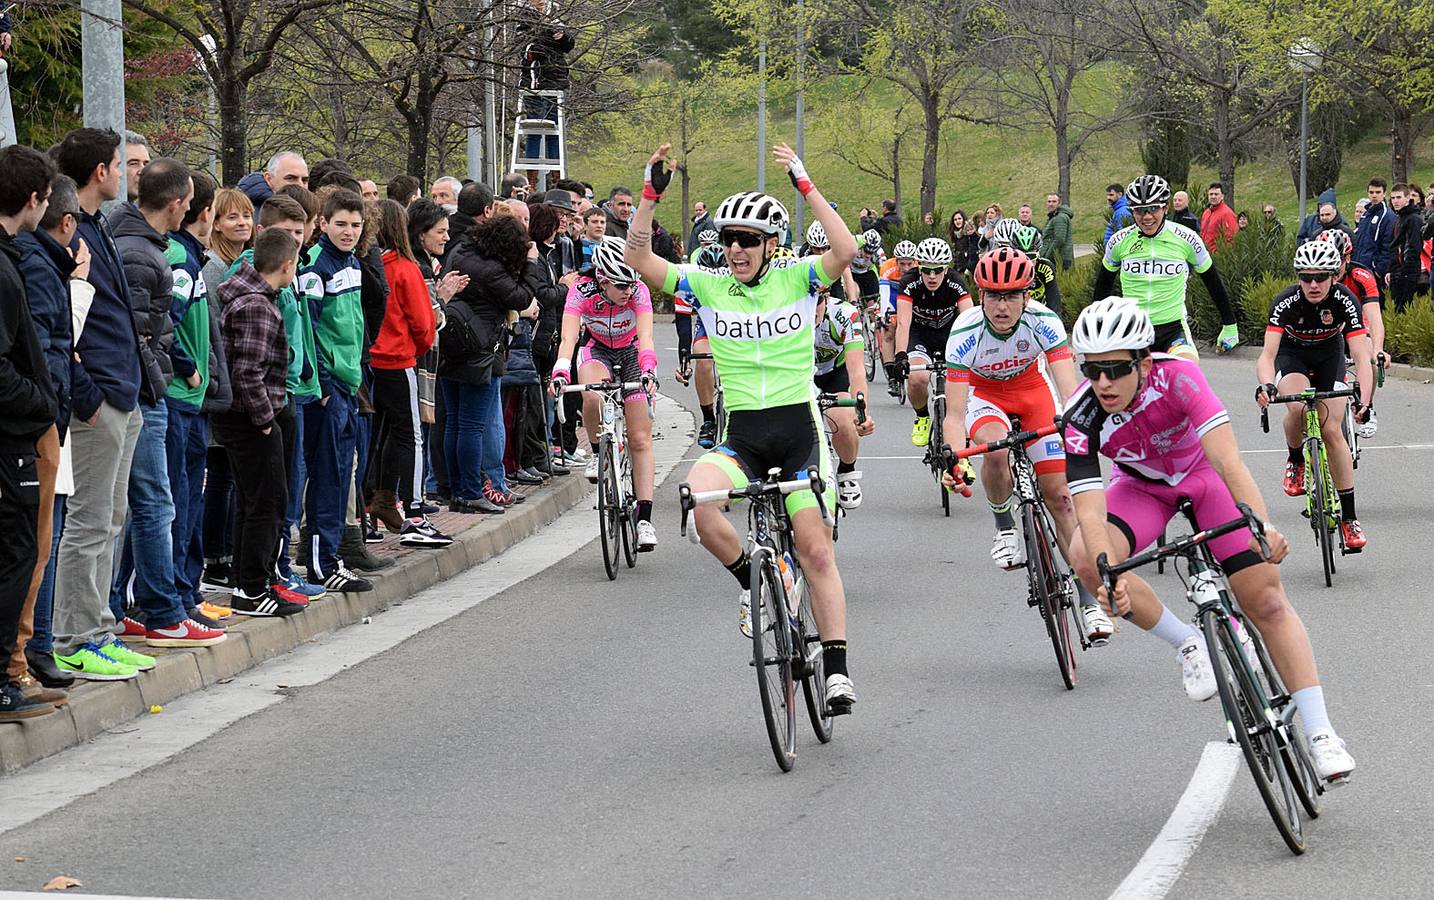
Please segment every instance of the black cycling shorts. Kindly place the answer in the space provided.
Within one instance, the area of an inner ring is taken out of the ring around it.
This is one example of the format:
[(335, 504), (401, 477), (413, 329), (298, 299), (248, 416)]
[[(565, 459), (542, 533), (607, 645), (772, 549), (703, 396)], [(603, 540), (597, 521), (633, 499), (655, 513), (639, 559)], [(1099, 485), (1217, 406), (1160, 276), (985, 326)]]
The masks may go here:
[(823, 392), (836, 394), (850, 391), (851, 386), (849, 373), (844, 363), (839, 362), (832, 371), (825, 374), (818, 374), (814, 376), (814, 382), (817, 388)]
[[(722, 444), (703, 455), (699, 461), (714, 464), (728, 475), (735, 488), (766, 479), (770, 469), (778, 468), (782, 481), (805, 477), (809, 468), (816, 467), (826, 485), (824, 493), (829, 510), (835, 499), (835, 486), (824, 430), (815, 401), (763, 409), (728, 411), (727, 436)], [(786, 507), (789, 513), (818, 505), (815, 496), (809, 491), (799, 491), (787, 496)]]
[(1275, 362), (1277, 384), (1284, 375), (1305, 374), (1310, 378), (1311, 387), (1318, 391), (1331, 391), (1345, 382), (1347, 371), (1345, 350), (1343, 338), (1314, 344), (1302, 344), (1285, 339), (1281, 341)]
[(1190, 334), (1187, 321), (1183, 318), (1171, 322), (1153, 326), (1155, 339), (1151, 348), (1153, 352), (1170, 353), (1177, 347), (1189, 348), (1184, 352), (1188, 353), (1195, 350), (1194, 341)]
[(908, 356), (917, 355), (923, 356), (929, 361), (940, 355), (943, 359), (949, 336), (950, 328), (933, 328), (912, 322), (908, 335), (907, 350)]
[(867, 271), (860, 273), (853, 273), (853, 279), (856, 284), (860, 299), (864, 301), (870, 301), (880, 297), (880, 279), (879, 274), (874, 268)]

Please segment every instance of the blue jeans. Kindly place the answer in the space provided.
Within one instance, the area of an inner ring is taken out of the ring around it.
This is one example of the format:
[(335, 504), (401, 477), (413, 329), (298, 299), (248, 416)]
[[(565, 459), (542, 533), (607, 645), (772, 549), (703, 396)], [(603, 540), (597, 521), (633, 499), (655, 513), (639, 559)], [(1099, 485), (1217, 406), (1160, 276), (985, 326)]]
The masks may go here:
[(481, 387), (445, 379), (439, 381), (444, 397), (447, 414), (447, 426), (444, 438), (452, 491), (455, 498), (474, 500), (482, 496), (485, 478), (496, 490), (507, 491), (503, 462), (506, 439), (501, 398), (501, 378), (495, 376), (488, 384)]
[[(524, 159), (546, 159), (556, 161), (559, 155), (559, 143), (557, 135), (546, 135), (546, 142), (543, 135), (528, 135), (525, 139)], [(543, 119), (556, 123), (558, 118), (558, 106), (556, 100), (551, 97), (525, 97), (525, 117), (532, 119)]]
[(289, 491), (285, 525), (280, 536), (280, 549), (277, 565), (280, 575), (287, 579), (293, 574), (289, 550), (292, 533), (299, 523), (304, 509), (304, 492), (307, 476), (305, 457), (305, 443), (306, 421), (309, 427), (318, 428), (317, 411), (321, 411), (317, 398), (299, 398), (291, 396), (290, 404), (295, 414), (294, 449), (289, 461)]
[(26, 647), (36, 654), (45, 655), (53, 652), (53, 608), (56, 560), (64, 521), (66, 496), (57, 494), (52, 513), (54, 520), (49, 558), (36, 599), (33, 622), (33, 635)]
[(129, 521), (125, 531), (123, 555), (110, 592), (110, 607), (117, 621), (123, 619), (126, 607), (131, 601), (142, 611), (145, 624), (151, 627), (170, 627), (186, 618), (184, 604), (176, 593), (172, 531), (176, 510), (170, 489), (166, 443), (169, 421), (166, 401), (162, 398), (153, 405), (141, 404), (142, 425), (134, 453), (128, 485)]
[(208, 422), (204, 415), (192, 407), (170, 400), (168, 404), (168, 429), (166, 443), (168, 473), (175, 513), (172, 531), (174, 562), (174, 585), (177, 596), (187, 609), (193, 610), (202, 599), (199, 586), (203, 565), (202, 525), (204, 516), (204, 487), (208, 445)]
[(327, 404), (313, 403), (307, 405), (304, 432), (305, 462), (308, 474), (308, 484), (305, 501), (305, 514), (310, 530), (309, 581), (320, 584), (336, 571), (351, 487), (358, 417), (355, 396), (336, 386), (331, 390)]

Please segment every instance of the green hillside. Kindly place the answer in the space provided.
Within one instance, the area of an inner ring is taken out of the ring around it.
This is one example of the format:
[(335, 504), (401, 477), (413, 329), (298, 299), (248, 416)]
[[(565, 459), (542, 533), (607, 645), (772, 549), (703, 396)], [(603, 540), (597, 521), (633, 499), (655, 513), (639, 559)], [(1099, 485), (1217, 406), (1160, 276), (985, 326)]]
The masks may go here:
[[(995, 201), (1011, 215), (1022, 202), (1033, 203), (1037, 221), (1045, 221), (1044, 196), (1056, 183), (1054, 140), (1047, 132), (1025, 133), (952, 121), (943, 130), (944, 147), (938, 164), (937, 203), (941, 212), (962, 208), (969, 214)], [(879, 121), (882, 110), (894, 110), (900, 101), (893, 87), (884, 84), (861, 90), (852, 81), (834, 80), (808, 92), (805, 161), (819, 187), (851, 220), (860, 206), (875, 206), (892, 191), (889, 183), (850, 168), (832, 153), (833, 130), (814, 127), (814, 120), (837, 114), (848, 104), (859, 104), (852, 120)], [(1071, 173), (1077, 241), (1097, 240), (1103, 228), (1104, 186), (1112, 181), (1126, 182), (1141, 170), (1138, 134), (1133, 130), (1094, 137)], [(714, 203), (730, 193), (755, 187), (755, 98), (750, 111), (727, 119), (728, 140), (712, 143), (691, 154), (692, 198)], [(1240, 166), (1236, 172), (1237, 208), (1256, 214), (1263, 202), (1274, 201), (1280, 218), (1292, 226), (1297, 218), (1297, 196), (1284, 159), (1275, 154)], [(633, 146), (625, 156), (608, 145), (595, 152), (574, 141), (572, 168), (577, 177), (593, 183), (602, 194), (612, 183), (638, 187), (643, 166), (652, 146)], [(1348, 218), (1370, 175), (1390, 172), (1389, 141), (1383, 134), (1373, 134), (1347, 151), (1338, 192), (1340, 208)], [(904, 214), (911, 215), (920, 202), (919, 136), (903, 164)], [(769, 107), (768, 141), (794, 141), (794, 115), (790, 104)], [(653, 146), (664, 140), (677, 141), (677, 126), (670, 116), (653, 116), (642, 130)], [(1416, 179), (1421, 185), (1434, 181), (1434, 137), (1418, 145)], [(790, 193), (779, 168), (768, 165), (768, 188), (784, 198)], [(669, 225), (679, 201), (676, 182), (659, 218)], [(1215, 179), (1214, 167), (1192, 167), (1191, 183), (1204, 184)], [(1104, 86), (1096, 79), (1086, 90), (1098, 93)]]

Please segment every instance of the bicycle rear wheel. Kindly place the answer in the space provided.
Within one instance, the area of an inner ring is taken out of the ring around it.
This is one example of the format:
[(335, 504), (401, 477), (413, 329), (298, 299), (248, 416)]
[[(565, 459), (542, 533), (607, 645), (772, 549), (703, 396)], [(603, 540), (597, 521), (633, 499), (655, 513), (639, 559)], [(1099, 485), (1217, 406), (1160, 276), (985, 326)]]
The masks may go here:
[(1293, 853), (1302, 854), (1306, 848), (1300, 805), (1292, 773), (1287, 769), (1284, 739), (1276, 731), (1277, 716), (1244, 660), (1244, 651), (1228, 620), (1211, 612), (1201, 614), (1200, 620), (1228, 727), (1239, 746), (1261, 797), (1282, 838)]
[(717, 426), (716, 443), (719, 446), (725, 442), (727, 422), (724, 394), (719, 382), (714, 395), (714, 418)]
[(790, 771), (795, 761), (796, 705), (790, 638), (791, 630), (776, 565), (768, 548), (760, 548), (752, 554), (750, 599), (754, 662), (766, 729), (777, 764), (784, 771)]
[(1326, 586), (1331, 588), (1334, 571), (1333, 538), (1330, 519), (1332, 511), (1329, 507), (1329, 495), (1326, 489), (1328, 476), (1325, 467), (1325, 458), (1321, 442), (1309, 438), (1305, 443), (1306, 475), (1306, 489), (1310, 505), (1310, 520), (1320, 552)]
[(602, 438), (596, 451), (598, 455), (598, 485), (597, 508), (599, 516), (600, 536), (605, 570), (609, 580), (616, 580), (619, 569), (619, 544), (621, 540), (618, 503), (619, 491), (611, 438)]
[(1054, 555), (1059, 552), (1044, 518), (1033, 504), (1023, 504), (1022, 518), (1026, 544), (1028, 582), (1043, 619), (1056, 656), (1062, 681), (1068, 690), (1073, 689), (1076, 682), (1076, 668), (1073, 641), (1070, 629), (1071, 620), (1064, 610), (1064, 586), (1057, 574)]
[(811, 593), (809, 586), (802, 591), (800, 623), (801, 644), (798, 649), (805, 659), (802, 669), (802, 685), (808, 717), (814, 732), (820, 742), (827, 743), (833, 738), (834, 717), (830, 715), (825, 700), (825, 685), (826, 675), (820, 636), (815, 629), (815, 620), (811, 603)]
[(864, 347), (865, 371), (869, 383), (874, 379), (880, 354), (877, 333), (874, 324), (874, 319), (869, 311), (863, 311), (863, 323), (865, 343)]
[(927, 458), (937, 485), (944, 517), (950, 517), (950, 493), (942, 483), (943, 472), (942, 467), (944, 440), (940, 429), (944, 420), (944, 395), (933, 394), (929, 410), (932, 422), (927, 451)]
[(1346, 402), (1344, 415), (1341, 422), (1341, 429), (1351, 453), (1353, 469), (1358, 469), (1361, 453), (1359, 443), (1359, 436), (1355, 426), (1353, 414), (1353, 406), (1352, 402)]

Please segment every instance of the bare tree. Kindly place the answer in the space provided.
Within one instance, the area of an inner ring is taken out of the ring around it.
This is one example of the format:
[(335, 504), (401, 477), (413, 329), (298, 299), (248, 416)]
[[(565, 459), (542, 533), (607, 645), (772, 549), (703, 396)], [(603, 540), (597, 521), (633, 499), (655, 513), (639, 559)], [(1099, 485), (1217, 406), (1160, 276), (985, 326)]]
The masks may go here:
[(1074, 94), (1078, 81), (1099, 69), (1108, 80), (1124, 75), (1124, 68), (1114, 68), (1126, 44), (1121, 30), (1113, 26), (1105, 4), (1099, 0), (999, 0), (1005, 34), (988, 47), (995, 78), (987, 97), (1004, 125), (1022, 130), (1049, 131), (1054, 136), (1058, 173), (1058, 193), (1063, 197), (1070, 197), (1072, 165), (1089, 140), (1103, 133), (1146, 117), (1149, 111), (1122, 100), (1124, 91), (1110, 91), (1097, 96), (1093, 102), (1081, 103)]
[(334, 4), (337, 0), (193, 0), (181, 15), (175, 8), (148, 0), (124, 0), (125, 5), (170, 28), (193, 48), (215, 90), (220, 136), (218, 157), (224, 182), (234, 184), (248, 171), (248, 95), (251, 84), (272, 67), (278, 46), (296, 25), (307, 21), (312, 14)]
[[(903, 181), (902, 164), (909, 150), (912, 139), (919, 136), (919, 123), (911, 121), (909, 105), (903, 102), (891, 116), (883, 109), (877, 108), (878, 121), (870, 121), (871, 109), (857, 104), (832, 107), (819, 122), (819, 128), (831, 135), (830, 145), (835, 156), (849, 166), (863, 173), (880, 179), (891, 186), (891, 194), (899, 210), (903, 208)], [(865, 84), (856, 90), (865, 91)]]

